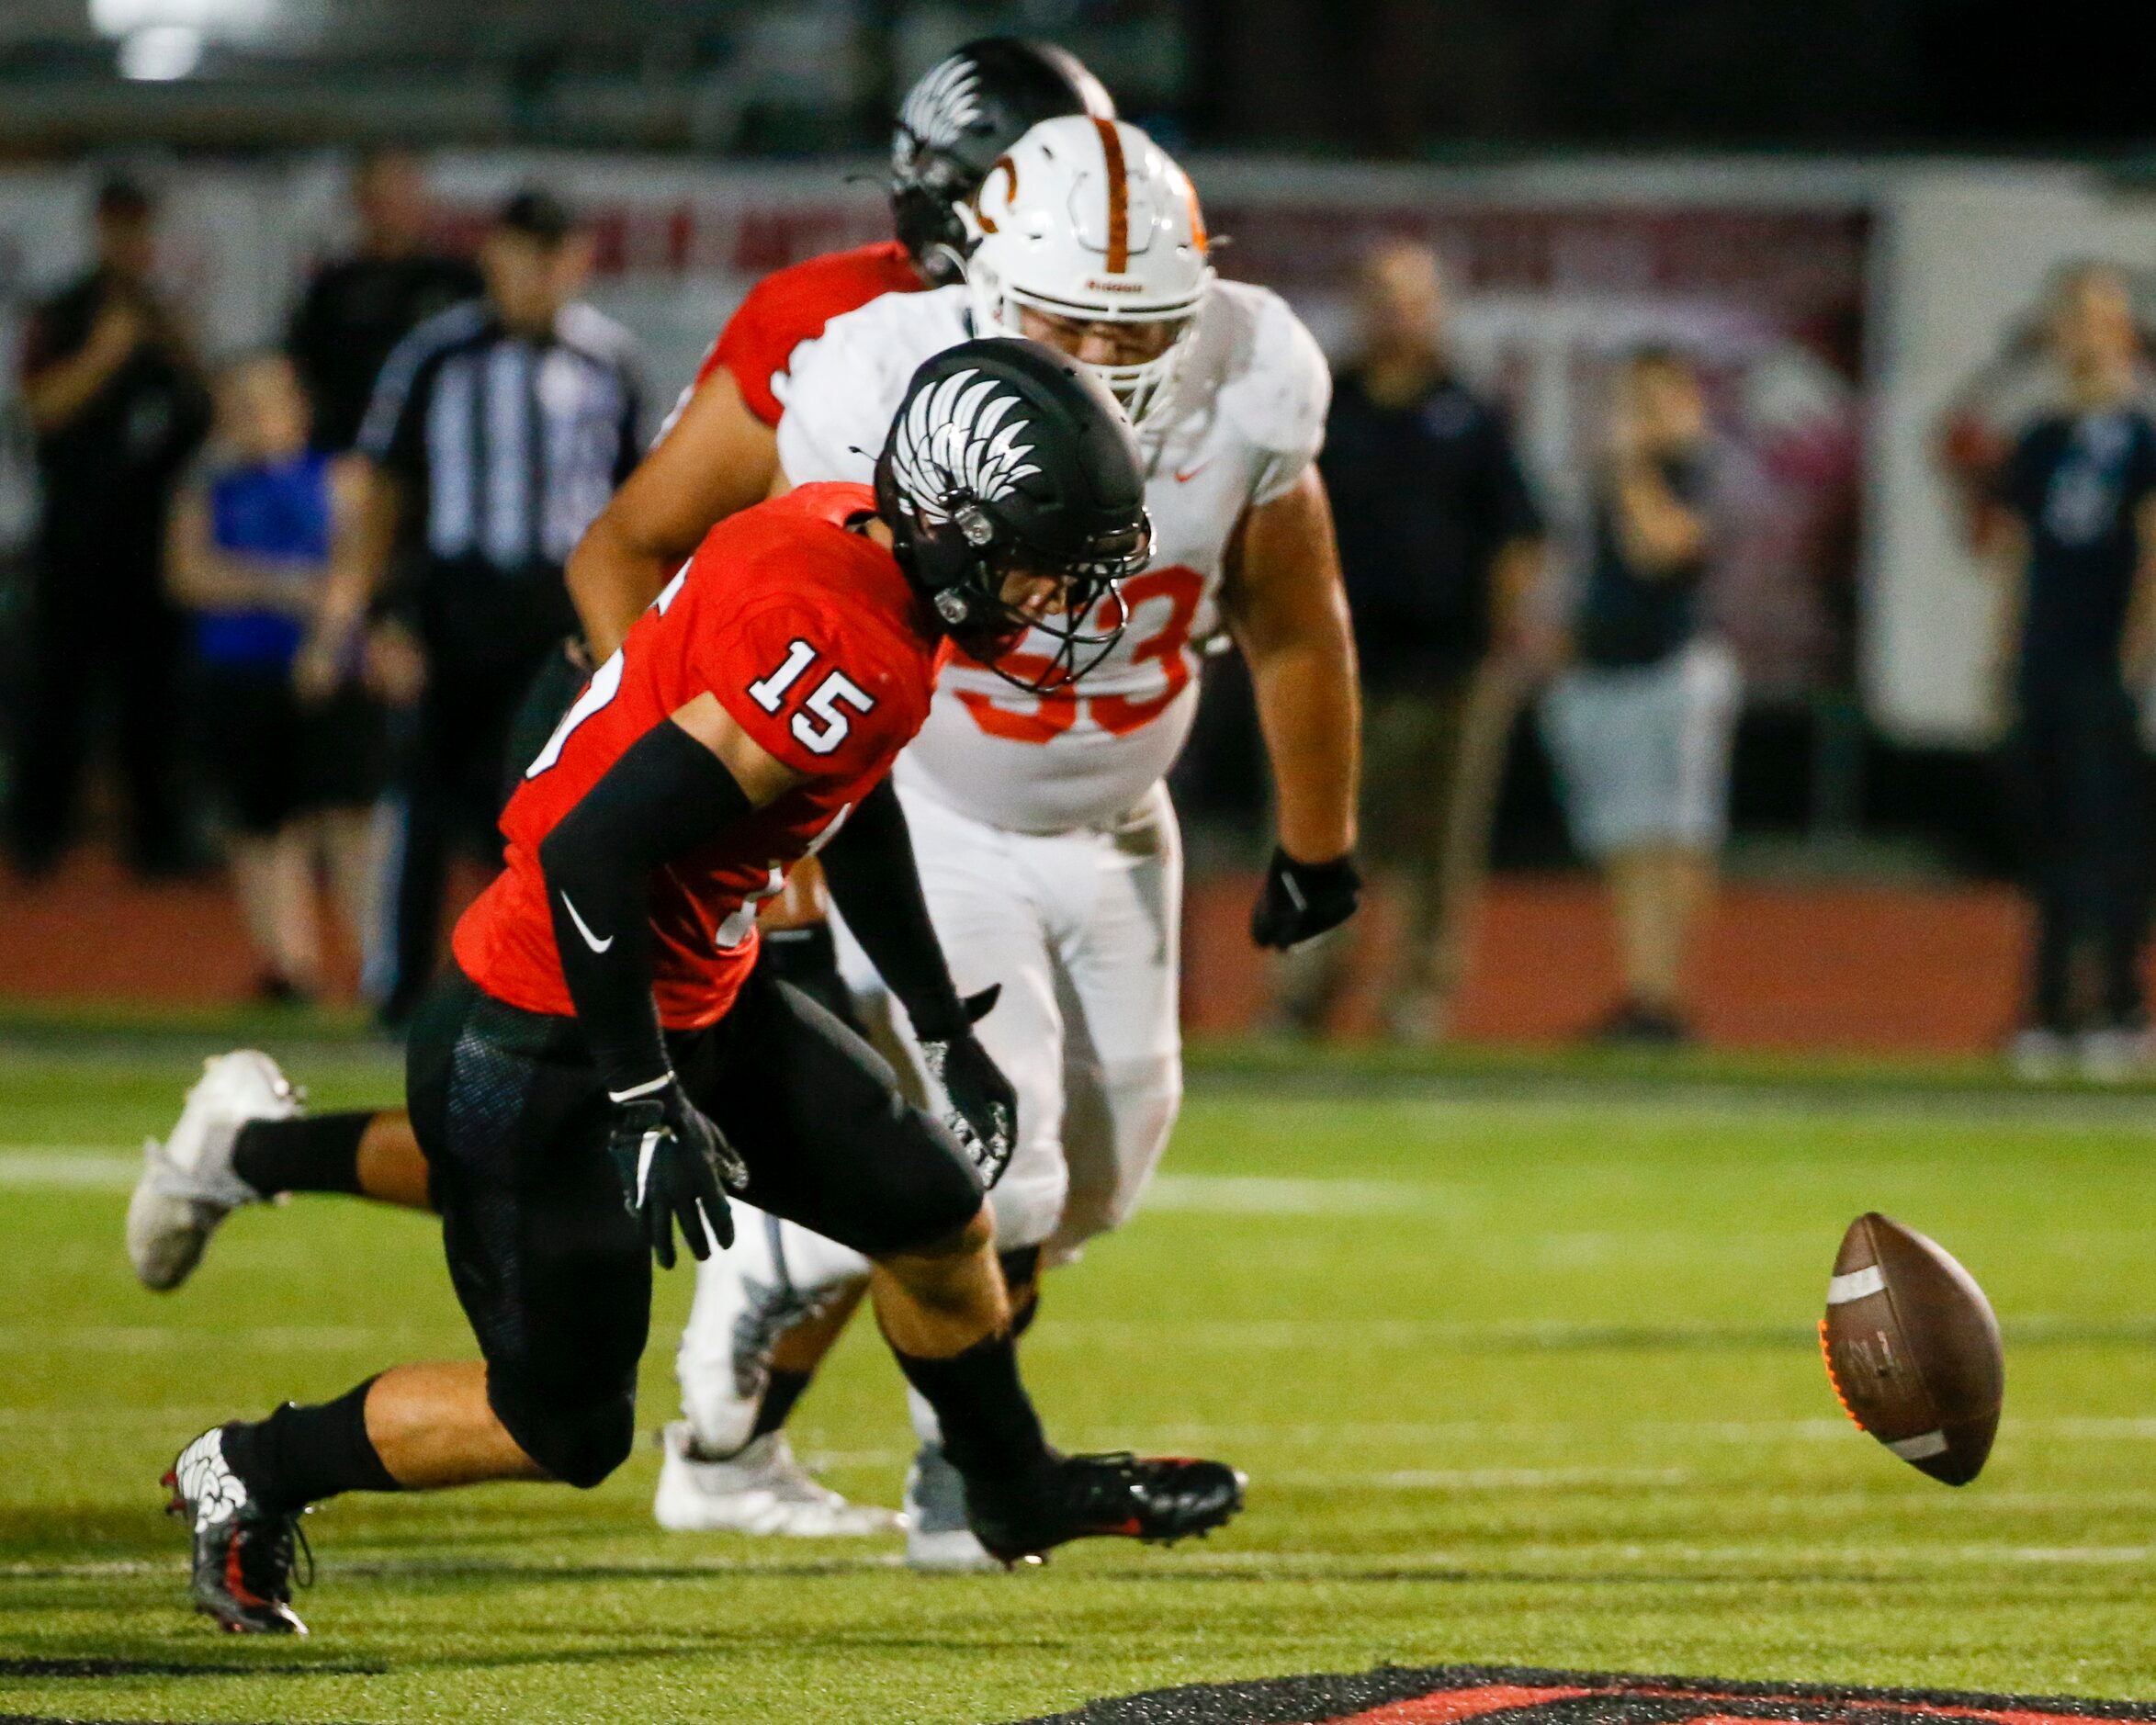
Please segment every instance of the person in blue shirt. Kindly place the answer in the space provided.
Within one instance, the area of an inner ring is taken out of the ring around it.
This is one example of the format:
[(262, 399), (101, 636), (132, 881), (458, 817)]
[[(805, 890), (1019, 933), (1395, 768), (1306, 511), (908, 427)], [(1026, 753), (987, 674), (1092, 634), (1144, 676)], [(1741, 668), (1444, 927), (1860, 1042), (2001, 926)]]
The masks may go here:
[(2025, 1024), (2010, 1051), (2019, 1071), (2047, 1077), (2074, 1060), (2089, 1077), (2119, 1078), (2147, 1061), (2147, 1021), (2139, 964), (2149, 916), (2149, 818), (2137, 700), (2156, 671), (2156, 424), (2145, 404), (2140, 345), (2128, 279), (2119, 269), (2097, 264), (2066, 271), (2054, 288), (2050, 346), (2067, 388), (2063, 407), (2037, 417), (2018, 436), (1998, 483), (2004, 522), (1992, 537), (2003, 569), (2002, 701), (2009, 717), (2009, 759), (2027, 856), (2026, 887), (2037, 921)]
[(356, 499), (349, 461), (310, 449), (307, 401), (289, 359), (266, 353), (230, 364), (217, 379), (215, 441), (176, 502), (168, 547), (168, 581), (175, 602), (192, 613), (202, 761), (228, 829), (233, 884), (263, 964), (262, 995), (272, 999), (309, 999), (322, 987), (324, 946), (318, 911), (317, 864), (324, 864), (359, 941), (377, 876), (369, 837), (381, 775), (380, 720), (363, 686), (362, 665), (326, 655), (317, 640), (346, 638), (322, 617), (333, 558), (348, 554)]

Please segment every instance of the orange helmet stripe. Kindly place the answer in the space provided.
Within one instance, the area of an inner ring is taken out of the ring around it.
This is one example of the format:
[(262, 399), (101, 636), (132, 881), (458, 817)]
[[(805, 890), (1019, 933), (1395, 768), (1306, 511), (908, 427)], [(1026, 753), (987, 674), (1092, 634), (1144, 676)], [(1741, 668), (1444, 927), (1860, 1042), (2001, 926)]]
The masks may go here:
[(982, 207), (988, 181), (1000, 170), (1007, 175), (1005, 203), (1014, 200), (1017, 193), (1018, 176), (1015, 163), (1007, 152), (993, 163), (974, 196), (975, 213), (984, 231), (993, 233), (999, 231), (998, 224)]
[(1184, 175), (1185, 191), (1193, 242), (1196, 250), (1202, 254), (1209, 253), (1209, 240), (1194, 184)]
[(1106, 269), (1109, 274), (1127, 273), (1129, 259), (1129, 201), (1127, 175), (1119, 130), (1114, 120), (1096, 117), (1093, 121), (1101, 140), (1107, 173), (1108, 191)]

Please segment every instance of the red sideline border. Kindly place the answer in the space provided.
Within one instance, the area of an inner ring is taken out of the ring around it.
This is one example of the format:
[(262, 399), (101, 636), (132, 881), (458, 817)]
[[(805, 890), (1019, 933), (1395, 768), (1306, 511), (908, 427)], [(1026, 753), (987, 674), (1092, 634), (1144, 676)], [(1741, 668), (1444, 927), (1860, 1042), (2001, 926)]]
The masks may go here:
[(2081, 1721), (2156, 1721), (2156, 1703), (2004, 1696), (1985, 1693), (1717, 1680), (1473, 1665), (1418, 1668), (1384, 1666), (1361, 1674), (1288, 1676), (1230, 1684), (1185, 1686), (1089, 1703), (1075, 1710), (1017, 1722), (1013, 1725), (1457, 1725), (1472, 1720), (1480, 1725), (1740, 1725), (1748, 1720), (1810, 1720), (1819, 1725), (1928, 1725), (1974, 1720), (1989, 1725), (2077, 1725)]

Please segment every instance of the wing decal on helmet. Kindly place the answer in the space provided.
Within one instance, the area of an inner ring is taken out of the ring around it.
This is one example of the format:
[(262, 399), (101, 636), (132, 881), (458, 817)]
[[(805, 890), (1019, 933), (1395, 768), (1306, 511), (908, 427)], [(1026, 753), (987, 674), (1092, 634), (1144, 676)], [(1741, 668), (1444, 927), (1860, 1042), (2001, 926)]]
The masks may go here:
[(962, 502), (992, 502), (1012, 491), (1019, 480), (1043, 470), (1027, 460), (1035, 445), (1018, 441), (1033, 433), (1031, 422), (1012, 414), (1022, 406), (1022, 398), (995, 378), (968, 367), (916, 394), (900, 423), (892, 454), (894, 474), (905, 493), (927, 522), (944, 523)]
[(946, 149), (957, 142), (968, 129), (982, 118), (979, 69), (968, 57), (955, 54), (931, 70), (909, 90), (899, 114), (899, 122), (925, 149)]
[(1092, 121), (1099, 133), (1104, 153), (1108, 198), (1107, 220), (1106, 272), (1118, 275), (1127, 273), (1129, 261), (1129, 185), (1121, 136), (1114, 119), (1097, 118)]

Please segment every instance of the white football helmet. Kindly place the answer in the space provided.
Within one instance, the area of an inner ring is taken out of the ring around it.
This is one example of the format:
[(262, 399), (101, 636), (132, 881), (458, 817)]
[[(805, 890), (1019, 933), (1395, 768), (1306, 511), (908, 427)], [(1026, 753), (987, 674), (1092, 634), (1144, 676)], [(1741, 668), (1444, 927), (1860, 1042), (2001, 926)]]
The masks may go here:
[(1198, 197), (1185, 172), (1138, 128), (1112, 118), (1078, 115), (1037, 123), (989, 168), (971, 211), (980, 236), (965, 270), (976, 334), (1027, 335), (1021, 313), (1026, 307), (1061, 321), (1169, 325), (1166, 347), (1143, 362), (1091, 365), (1136, 426), (1166, 399), (1213, 275)]

